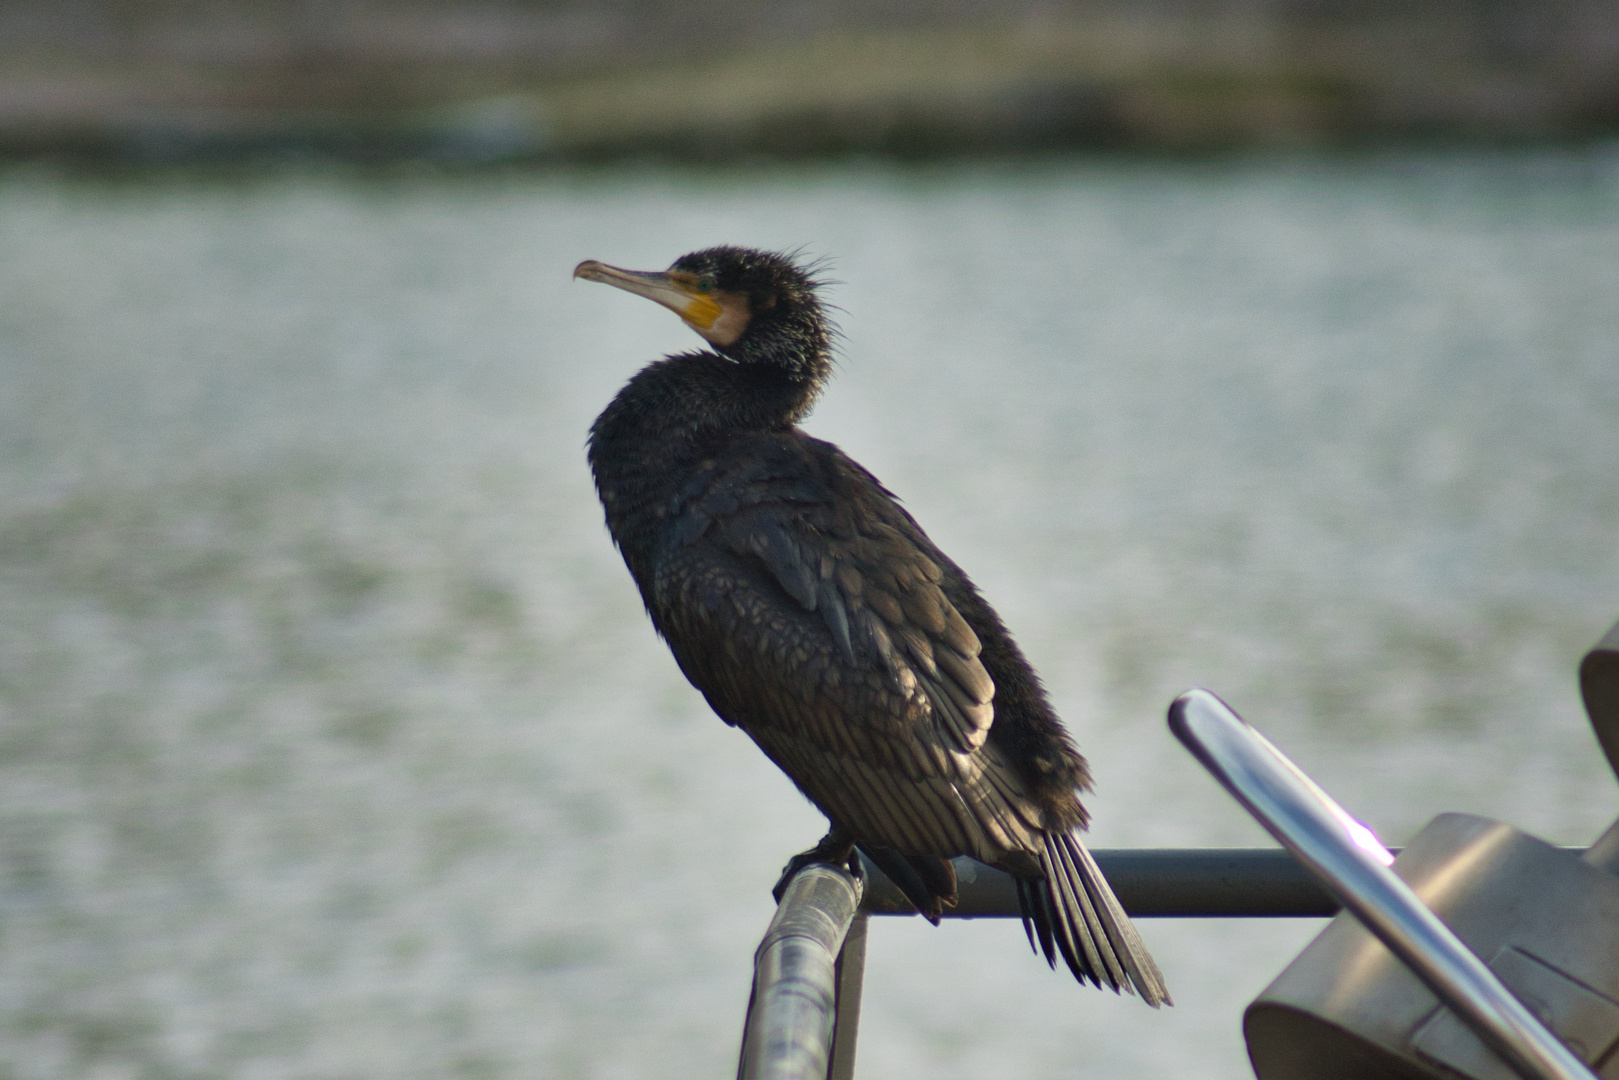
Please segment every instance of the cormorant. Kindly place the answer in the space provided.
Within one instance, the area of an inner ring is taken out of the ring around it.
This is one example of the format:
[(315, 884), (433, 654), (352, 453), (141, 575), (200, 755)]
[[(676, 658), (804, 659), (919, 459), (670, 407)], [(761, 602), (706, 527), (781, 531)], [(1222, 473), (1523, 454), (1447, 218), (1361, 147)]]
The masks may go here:
[(1053, 967), (1059, 953), (1079, 981), (1137, 992), (1152, 1006), (1170, 1001), (1161, 974), (1076, 832), (1088, 822), (1078, 794), (1090, 788), (1089, 768), (1062, 727), (1038, 678), (1001, 621), (964, 572), (938, 549), (889, 490), (837, 447), (797, 428), (830, 376), (832, 332), (813, 271), (785, 255), (723, 245), (685, 255), (664, 272), (630, 272), (589, 259), (573, 276), (616, 286), (671, 308), (713, 348), (655, 360), (632, 378), (590, 427), (588, 456), (609, 530), (680, 668), (723, 720), (744, 730), (830, 820), (828, 836), (792, 862), (777, 889), (806, 861), (846, 862), (857, 845), (933, 923), (957, 898), (953, 856), (967, 855), (1015, 876), (1026, 932)]

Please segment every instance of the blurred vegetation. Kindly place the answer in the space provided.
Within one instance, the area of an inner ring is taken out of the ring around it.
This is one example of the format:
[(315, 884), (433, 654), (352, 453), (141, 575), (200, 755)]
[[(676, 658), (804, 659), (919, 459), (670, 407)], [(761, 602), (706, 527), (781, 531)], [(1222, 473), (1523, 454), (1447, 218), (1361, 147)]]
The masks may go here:
[(700, 5), (659, 0), (394, 0), (0, 0), (0, 154), (152, 159), (308, 151), (360, 157), (426, 156), (458, 161), (557, 158), (800, 156), (856, 152), (914, 156), (1009, 152), (1090, 145), (1193, 149), (1256, 145), (1330, 145), (1386, 139), (1564, 140), (1600, 137), (1619, 130), (1619, 6), (1608, 0), (1098, 0), (710, 0)]

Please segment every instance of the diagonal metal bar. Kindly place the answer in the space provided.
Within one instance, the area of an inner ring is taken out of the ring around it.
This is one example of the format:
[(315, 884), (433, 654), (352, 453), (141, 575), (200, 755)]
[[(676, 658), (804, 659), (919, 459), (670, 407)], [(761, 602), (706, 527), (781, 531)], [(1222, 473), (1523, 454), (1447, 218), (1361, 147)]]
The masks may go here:
[(1344, 905), (1525, 1080), (1594, 1080), (1592, 1073), (1503, 986), (1491, 970), (1454, 935), (1389, 868), (1394, 857), (1363, 824), (1356, 821), (1267, 740), (1212, 693), (1196, 689), (1176, 699), (1169, 711), (1169, 728), (1215, 778), (1342, 901)]

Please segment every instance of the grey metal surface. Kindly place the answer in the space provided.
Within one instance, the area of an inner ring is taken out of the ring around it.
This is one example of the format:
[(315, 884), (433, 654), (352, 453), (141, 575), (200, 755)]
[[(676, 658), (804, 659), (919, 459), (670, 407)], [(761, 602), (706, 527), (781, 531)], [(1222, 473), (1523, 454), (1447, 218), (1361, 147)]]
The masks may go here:
[(1352, 818), (1260, 734), (1212, 694), (1198, 689), (1178, 697), (1170, 709), (1170, 729), (1224, 787), (1338, 896), (1347, 908), (1526, 1080), (1593, 1080), (1591, 1071), (1535, 1018), (1484, 964), (1388, 868), (1394, 858), (1365, 827)]
[[(1600, 1055), (1619, 1029), (1619, 1004), (1570, 977), (1567, 973), (1526, 949), (1507, 947), (1497, 951), (1488, 966), (1521, 1001), (1534, 1004), (1537, 1015), (1547, 1019), (1556, 1036), (1585, 1061)], [(1476, 1039), (1476, 1035), (1448, 1009), (1436, 1010), (1413, 1035), (1412, 1044), (1418, 1054), (1475, 1080), (1513, 1080), (1512, 1071)]]
[[(1393, 869), (1419, 897), (1559, 1039), (1607, 1080), (1619, 1080), (1619, 879), (1587, 861), (1577, 849), (1559, 848), (1502, 822), (1447, 812), (1426, 825), (1396, 860)], [(1513, 1076), (1492, 1051), (1445, 1008), (1433, 992), (1351, 914), (1333, 919), (1244, 1012), (1244, 1035), (1259, 1080), (1385, 1080), (1391, 1076), (1443, 1080), (1459, 1074), (1478, 1080)]]
[(793, 878), (755, 955), (754, 989), (744, 1030), (738, 1073), (739, 1080), (826, 1080), (831, 1057), (837, 1004), (837, 959), (860, 904), (861, 883), (843, 869), (820, 863), (808, 865)]
[(1619, 820), (1615, 820), (1583, 854), (1582, 858), (1588, 864), (1611, 874), (1619, 875)]
[(863, 989), (863, 978), (869, 918), (866, 912), (857, 913), (845, 937), (836, 965), (836, 1007), (834, 1025), (832, 1055), (828, 1070), (828, 1080), (853, 1080)]

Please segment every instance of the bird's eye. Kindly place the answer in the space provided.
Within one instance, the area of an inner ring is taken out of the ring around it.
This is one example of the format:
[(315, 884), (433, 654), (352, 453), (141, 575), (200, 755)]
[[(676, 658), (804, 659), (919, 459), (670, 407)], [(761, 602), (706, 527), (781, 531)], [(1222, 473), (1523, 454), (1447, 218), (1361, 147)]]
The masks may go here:
[(715, 287), (714, 279), (705, 277), (698, 280), (696, 287), (697, 291), (701, 293), (709, 293), (713, 291)]

